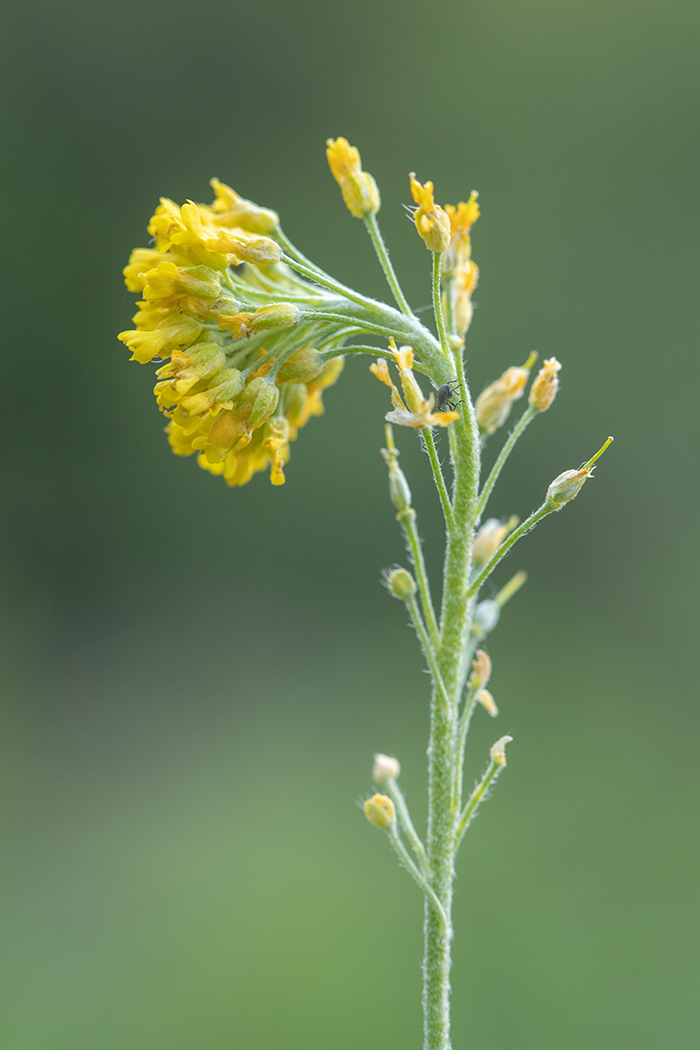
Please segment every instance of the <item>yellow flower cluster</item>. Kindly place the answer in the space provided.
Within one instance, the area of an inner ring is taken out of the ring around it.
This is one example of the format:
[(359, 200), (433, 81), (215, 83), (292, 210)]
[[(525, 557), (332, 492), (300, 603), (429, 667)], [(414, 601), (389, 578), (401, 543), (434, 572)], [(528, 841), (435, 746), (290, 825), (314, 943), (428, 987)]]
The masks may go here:
[(181, 457), (197, 453), (199, 465), (234, 486), (245, 484), (254, 474), (270, 465), (272, 484), (283, 484), (290, 443), (310, 418), (323, 412), (322, 391), (337, 380), (344, 358), (324, 356), (310, 344), (322, 333), (326, 347), (329, 337), (304, 316), (304, 305), (318, 300), (318, 289), (299, 279), (281, 261), (282, 249), (273, 236), (280, 229), (277, 214), (242, 198), (229, 187), (214, 178), (215, 201), (209, 206), (189, 201), (181, 207), (163, 198), (148, 226), (155, 247), (134, 249), (124, 272), (127, 289), (141, 293), (133, 328), (118, 335), (139, 363), (168, 359), (157, 372), (155, 394), (159, 407), (170, 420), (166, 430), (173, 452)]
[(472, 192), (467, 202), (460, 202), (457, 206), (447, 205), (445, 209), (450, 221), (450, 242), (441, 259), (441, 271), (446, 288), (443, 294), (443, 310), (452, 317), (454, 331), (461, 336), (465, 335), (471, 323), (473, 312), (471, 297), (478, 281), (479, 271), (471, 256), (470, 230), (480, 215), (476, 192)]

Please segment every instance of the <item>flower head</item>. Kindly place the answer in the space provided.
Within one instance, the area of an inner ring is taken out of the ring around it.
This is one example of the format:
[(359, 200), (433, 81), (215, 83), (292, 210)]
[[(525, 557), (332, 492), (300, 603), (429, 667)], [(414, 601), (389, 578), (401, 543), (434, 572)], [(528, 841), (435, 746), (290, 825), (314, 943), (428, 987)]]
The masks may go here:
[(357, 149), (349, 144), (345, 138), (327, 139), (327, 157), (331, 173), (340, 186), (345, 204), (353, 216), (363, 218), (370, 214), (374, 214), (380, 209), (380, 197), (376, 182), (370, 174), (362, 170), (360, 155)]
[(492, 434), (505, 423), (514, 402), (522, 397), (531, 368), (538, 355), (533, 352), (522, 367), (511, 367), (504, 372), (501, 377), (485, 389), (476, 400), (475, 407), (476, 420), (480, 428), (487, 436)]
[(458, 411), (432, 411), (435, 404), (435, 395), (431, 393), (426, 400), (415, 377), (413, 369), (414, 356), (412, 347), (406, 346), (397, 349), (394, 340), (390, 340), (390, 349), (397, 366), (405, 399), (405, 403), (392, 379), (385, 359), (379, 359), (370, 365), (370, 371), (391, 389), (393, 409), (384, 417), (388, 422), (417, 429), (439, 425), (444, 427), (460, 417)]
[(414, 201), (418, 206), (414, 214), (414, 221), (418, 232), (429, 250), (439, 253), (444, 252), (450, 242), (450, 220), (445, 210), (435, 203), (433, 183), (429, 181), (422, 185), (416, 178), (415, 173), (410, 173), (410, 187)]

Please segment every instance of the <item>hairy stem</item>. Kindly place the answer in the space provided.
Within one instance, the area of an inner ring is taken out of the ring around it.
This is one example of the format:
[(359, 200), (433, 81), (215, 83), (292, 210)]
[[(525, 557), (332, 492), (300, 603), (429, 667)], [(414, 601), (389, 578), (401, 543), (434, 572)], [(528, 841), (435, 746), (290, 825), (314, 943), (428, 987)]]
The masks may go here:
[(481, 517), (491, 493), (508, 458), (516, 443), (534, 417), (539, 413), (531, 405), (526, 410), (520, 418), (504, 445), (482, 489), (477, 508), (477, 525)]
[(433, 648), (437, 649), (440, 643), (440, 639), (422, 549), (422, 545), (417, 528), (415, 511), (410, 507), (398, 513), (397, 518), (401, 524), (408, 544), (415, 571), (423, 612)]
[(446, 356), (450, 354), (450, 349), (442, 306), (441, 283), (440, 267), (441, 263), (441, 253), (434, 251), (433, 256), (432, 289), (432, 301), (434, 314), (441, 345), (443, 352)]
[(403, 313), (407, 315), (413, 315), (398, 281), (379, 227), (375, 213), (368, 213), (364, 219), (366, 227), (370, 236), (378, 258), (397, 304)]
[(430, 428), (425, 428), (422, 434), (431, 464), (433, 475), (442, 507), (445, 524), (448, 530), (452, 529), (454, 525), (453, 511), (438, 455), (434, 436)]

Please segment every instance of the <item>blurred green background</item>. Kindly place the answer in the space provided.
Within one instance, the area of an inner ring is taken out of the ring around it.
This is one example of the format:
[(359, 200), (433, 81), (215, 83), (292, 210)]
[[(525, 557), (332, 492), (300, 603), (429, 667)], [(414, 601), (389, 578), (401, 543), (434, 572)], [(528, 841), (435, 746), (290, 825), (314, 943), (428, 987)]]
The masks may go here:
[[(477, 187), (484, 213), (473, 235), (481, 276), (467, 362), (475, 391), (533, 350), (563, 361), (561, 396), (514, 454), (491, 508), (495, 514), (529, 513), (554, 475), (587, 459), (611, 432), (617, 440), (576, 502), (526, 539), (497, 574), (494, 588), (520, 567), (531, 575), (490, 641), (499, 722), (478, 718), (468, 753), (473, 778), (495, 736), (512, 733), (508, 772), (471, 832), (459, 866), (453, 983), (455, 1050), (655, 1050), (698, 1046), (698, 787), (696, 465), (699, 7), (690, 0), (456, 0), (329, 3), (27, 0), (4, 11), (1, 53), (4, 335), (2, 608), (3, 650), (0, 1042), (5, 1050), (347, 1050), (420, 1047), (420, 894), (354, 805), (369, 789), (372, 752), (398, 754), (416, 819), (423, 822), (427, 684), (404, 611), (379, 585), (380, 568), (404, 559), (379, 452), (387, 393), (356, 358), (293, 448), (286, 487), (274, 490), (263, 475), (235, 491), (169, 452), (151, 393), (153, 369), (132, 364), (117, 337), (134, 311), (119, 274), (132, 246), (146, 243), (145, 225), (159, 195), (208, 200), (211, 175), (281, 213), (287, 232), (317, 262), (369, 294), (387, 294), (361, 224), (347, 214), (325, 164), (324, 139), (341, 134), (357, 145), (383, 191), (382, 225), (411, 303), (429, 303), (428, 256), (403, 214), (409, 169), (436, 183), (438, 201), (457, 201)], [(441, 564), (439, 514), (424, 459), (408, 433), (398, 435), (434, 574)]]

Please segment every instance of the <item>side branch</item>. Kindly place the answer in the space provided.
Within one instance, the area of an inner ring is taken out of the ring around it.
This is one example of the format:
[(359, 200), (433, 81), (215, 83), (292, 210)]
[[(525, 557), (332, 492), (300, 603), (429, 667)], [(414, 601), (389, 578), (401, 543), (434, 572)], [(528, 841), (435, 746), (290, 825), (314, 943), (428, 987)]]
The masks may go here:
[(370, 212), (363, 217), (365, 224), (388, 283), (399, 308), (406, 316), (412, 316), (412, 312), (400, 286), (379, 227), (375, 213)]
[(399, 836), (394, 823), (386, 830), (391, 844), (398, 856), (401, 863), (406, 869), (428, 899), (439, 916), (444, 928), (449, 929), (449, 921), (440, 900), (426, 878), (419, 870), (411, 858)]
[(440, 638), (425, 565), (421, 543), (416, 524), (416, 512), (410, 507), (399, 512), (397, 517), (403, 529), (408, 544), (416, 574), (417, 582), (424, 614), (433, 648), (439, 646)]
[(484, 799), (489, 787), (496, 779), (505, 765), (505, 761), (493, 758), (490, 763), (482, 779), (475, 788), (464, 809), (457, 825), (457, 850), (480, 804)]
[(476, 512), (476, 522), (478, 525), (491, 493), (506, 462), (516, 443), (534, 417), (538, 414), (537, 410), (530, 405), (520, 418), (504, 445), (484, 485), (478, 501)]
[(446, 527), (450, 532), (454, 526), (454, 517), (452, 505), (449, 497), (437, 451), (434, 435), (430, 429), (426, 427), (422, 434), (429, 457), (434, 478), (441, 504)]
[(440, 699), (442, 709), (446, 711), (450, 708), (450, 700), (438, 666), (436, 654), (424, 625), (415, 595), (406, 600), (413, 622), (424, 652), (434, 683), (436, 691)]
[(394, 778), (388, 778), (386, 782), (387, 791), (395, 804), (398, 817), (402, 827), (419, 861), (423, 873), (428, 877), (429, 867), (424, 846), (414, 826), (403, 794)]
[(497, 565), (517, 541), (528, 532), (541, 520), (549, 514), (561, 508), (547, 500), (541, 507), (527, 518), (501, 545), (470, 586), (467, 597), (471, 597), (478, 593), (483, 584)]

